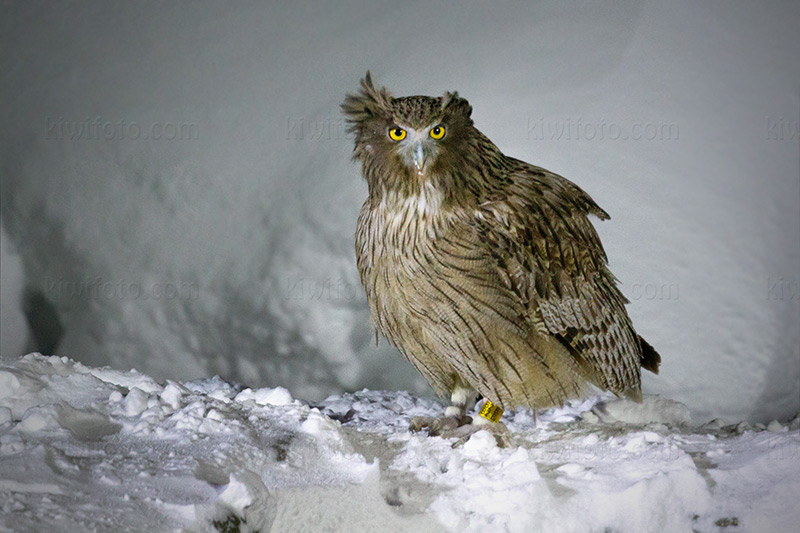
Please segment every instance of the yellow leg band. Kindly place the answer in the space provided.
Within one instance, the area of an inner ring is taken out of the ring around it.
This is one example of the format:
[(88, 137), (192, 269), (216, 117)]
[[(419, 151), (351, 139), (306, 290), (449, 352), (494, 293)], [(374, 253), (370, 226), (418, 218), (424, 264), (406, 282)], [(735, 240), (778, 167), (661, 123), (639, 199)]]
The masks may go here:
[(499, 407), (493, 404), (491, 401), (487, 400), (482, 406), (479, 412), (480, 416), (490, 421), (495, 423), (499, 421), (504, 411)]

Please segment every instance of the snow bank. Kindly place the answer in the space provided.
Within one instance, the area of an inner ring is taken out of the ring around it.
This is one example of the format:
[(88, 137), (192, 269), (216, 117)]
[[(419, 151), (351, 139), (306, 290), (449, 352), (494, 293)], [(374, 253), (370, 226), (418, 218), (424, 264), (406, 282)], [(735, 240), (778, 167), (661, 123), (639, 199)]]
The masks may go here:
[[(32, 354), (0, 368), (0, 528), (16, 531), (77, 530), (303, 531), (634, 532), (793, 531), (800, 516), (795, 500), (800, 488), (800, 417), (785, 425), (774, 421), (768, 429), (712, 424), (700, 428), (687, 425), (675, 403), (648, 397), (639, 422), (603, 421), (591, 413), (600, 401), (611, 412), (611, 398), (597, 398), (538, 413), (536, 421), (526, 409), (505, 414), (513, 443), (501, 450), (491, 435), (480, 431), (458, 449), (442, 438), (408, 433), (410, 417), (441, 414), (442, 404), (403, 393), (368, 391), (334, 396), (315, 404), (292, 398), (284, 389), (243, 389), (218, 378), (161, 384), (144, 374), (84, 366), (69, 359)], [(633, 412), (630, 406), (615, 412)]]
[[(645, 377), (645, 390), (686, 403), (696, 419), (768, 421), (800, 410), (800, 299), (796, 298), (800, 260), (796, 119), (800, 108), (796, 6), (615, 3), (498, 5), (482, 2), (339, 3), (326, 9), (313, 2), (249, 4), (197, 3), (192, 5), (78, 1), (58, 6), (30, 0), (5, 8), (0, 27), (0, 79), (3, 105), (0, 156), (2, 222), (21, 259), (42, 346), (94, 366), (135, 367), (159, 379), (197, 379), (217, 374), (253, 387), (284, 386), (296, 396), (312, 399), (359, 388), (427, 390), (407, 362), (384, 344), (376, 352), (354, 263), (353, 230), (366, 190), (349, 158), (352, 145), (344, 133), (338, 105), (367, 69), (397, 94), (438, 94), (455, 88), (473, 104), (476, 124), (508, 154), (545, 166), (578, 182), (613, 216), (598, 227), (639, 331), (663, 354), (662, 375)], [(3, 277), (3, 326), (9, 314)]]

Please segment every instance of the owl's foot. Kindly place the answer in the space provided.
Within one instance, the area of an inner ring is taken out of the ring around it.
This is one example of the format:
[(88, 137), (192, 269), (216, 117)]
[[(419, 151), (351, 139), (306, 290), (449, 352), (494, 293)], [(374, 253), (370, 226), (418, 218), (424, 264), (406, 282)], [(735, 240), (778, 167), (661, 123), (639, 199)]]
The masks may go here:
[(474, 422), (471, 417), (466, 415), (460, 416), (420, 417), (413, 418), (410, 429), (415, 432), (427, 429), (430, 436), (437, 436), (447, 439), (457, 439), (453, 446), (454, 448), (462, 446), (478, 431), (485, 430), (493, 435), (499, 447), (507, 447), (510, 443), (510, 432), (503, 422), (490, 422), (478, 417)]
[[(474, 419), (466, 414), (467, 410), (475, 403), (476, 392), (460, 379), (456, 378), (451, 394), (451, 405), (447, 407), (443, 416), (437, 417), (416, 417), (412, 419), (410, 427), (411, 431), (417, 432), (427, 429), (429, 436), (440, 436), (446, 439), (453, 438), (457, 439), (452, 447), (459, 447), (469, 440), (472, 435), (481, 430), (487, 430), (494, 436), (499, 447), (504, 447), (510, 444), (510, 433), (503, 423), (491, 421), (500, 419), (503, 410), (495, 407), (496, 418), (490, 415), (489, 419), (479, 416)], [(492, 407), (491, 403), (487, 401), (486, 405)]]
[(498, 447), (504, 448), (510, 445), (511, 441), (511, 434), (507, 427), (501, 422), (490, 422), (478, 417), (474, 422), (468, 425), (462, 426), (452, 431), (450, 435), (442, 435), (443, 438), (457, 438), (456, 442), (451, 446), (454, 448), (461, 447), (475, 434), (480, 431), (484, 430), (490, 433), (494, 437)]
[(444, 433), (453, 431), (461, 427), (470, 425), (472, 421), (471, 417), (464, 415), (459, 415), (451, 416), (446, 415), (438, 417), (432, 417), (422, 416), (413, 418), (410, 425), (410, 431), (417, 432), (427, 429), (430, 436), (443, 436)]

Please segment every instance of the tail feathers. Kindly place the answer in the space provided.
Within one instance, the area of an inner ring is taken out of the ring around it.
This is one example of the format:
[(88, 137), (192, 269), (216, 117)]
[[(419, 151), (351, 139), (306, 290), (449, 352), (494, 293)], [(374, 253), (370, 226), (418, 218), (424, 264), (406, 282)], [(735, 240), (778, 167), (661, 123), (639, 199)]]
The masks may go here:
[(639, 339), (642, 349), (642, 353), (640, 361), (641, 363), (641, 367), (646, 369), (656, 374), (658, 374), (661, 358), (654, 348), (643, 338), (639, 335)]

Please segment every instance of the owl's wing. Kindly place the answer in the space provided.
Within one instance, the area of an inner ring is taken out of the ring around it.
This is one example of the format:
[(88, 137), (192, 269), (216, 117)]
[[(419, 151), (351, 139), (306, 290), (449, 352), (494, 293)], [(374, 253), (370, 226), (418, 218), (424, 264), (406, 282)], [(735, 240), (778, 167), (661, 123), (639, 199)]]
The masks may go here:
[(503, 187), (481, 206), (479, 213), (481, 231), (489, 250), (517, 293), (526, 303), (530, 317), (536, 329), (556, 337), (574, 357), (585, 376), (599, 387), (636, 398), (640, 397), (640, 366), (657, 371), (659, 356), (634, 330), (624, 306), (628, 302), (618, 288), (616, 279), (607, 267), (607, 257), (595, 229), (588, 218), (589, 213), (606, 220), (610, 217), (583, 190), (564, 178), (543, 169), (514, 160), (514, 167)]

